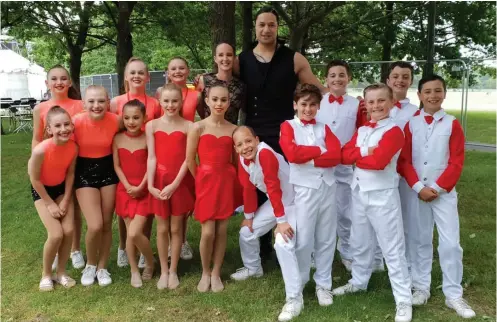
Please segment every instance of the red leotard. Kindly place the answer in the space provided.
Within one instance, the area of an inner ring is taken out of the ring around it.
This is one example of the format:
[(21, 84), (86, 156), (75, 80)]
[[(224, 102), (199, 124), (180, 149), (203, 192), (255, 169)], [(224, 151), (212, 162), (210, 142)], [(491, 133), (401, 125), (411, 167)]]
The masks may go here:
[(159, 118), (163, 113), (163, 111), (160, 106), (158, 100), (145, 94), (146, 95), (139, 95), (128, 93), (121, 95), (116, 97), (116, 106), (117, 104), (116, 113), (117, 115), (122, 116), (123, 107), (129, 100), (137, 99), (143, 103), (146, 107), (146, 115), (147, 117), (142, 127), (143, 132), (144, 131), (146, 122)]
[(72, 140), (70, 140), (66, 143), (62, 145), (56, 145), (51, 137), (39, 143), (44, 151), (44, 155), (40, 173), (40, 181), (46, 186), (55, 186), (64, 182), (68, 169), (76, 156), (76, 143)]
[[(154, 187), (160, 190), (174, 181), (186, 157), (186, 142), (187, 138), (185, 133), (178, 131), (168, 133), (161, 131), (155, 131), (154, 134), (155, 141), (156, 167)], [(154, 214), (164, 218), (171, 216), (176, 216), (183, 215), (193, 210), (195, 201), (195, 195), (194, 180), (189, 171), (188, 171), (179, 186), (169, 200), (158, 200), (150, 194), (150, 205), (151, 209)]]
[(231, 162), (231, 158), (233, 149), (233, 139), (229, 136), (225, 136), (217, 137), (211, 134), (205, 134), (200, 136), (198, 147), (198, 153), (200, 161), (195, 180), (196, 193), (195, 214), (195, 218), (202, 223), (208, 220), (221, 220), (229, 218), (237, 207), (242, 204), (242, 198), (241, 187), (238, 181), (236, 171), (234, 166)]
[(192, 122), (194, 122), (196, 110), (197, 105), (198, 93), (196, 90), (187, 88), (186, 90), (182, 89), (183, 102), (182, 113), (183, 118)]
[(84, 111), (83, 104), (82, 100), (74, 100), (69, 98), (62, 100), (51, 100), (40, 103), (38, 108), (39, 110), (39, 117), (40, 123), (39, 121), (40, 126), (37, 135), (40, 140), (43, 138), (43, 133), (46, 126), (46, 116), (51, 107), (58, 105), (68, 112), (71, 118), (76, 115)]
[[(147, 158), (148, 156), (147, 149), (141, 149), (131, 152), (124, 148), (119, 148), (118, 152), (121, 168), (130, 185), (136, 186), (140, 185), (146, 173), (147, 167)], [(146, 193), (142, 198), (136, 199), (132, 198), (127, 192), (123, 184), (119, 182), (116, 192), (115, 208), (117, 216), (134, 218), (135, 215), (147, 216), (151, 213), (149, 205), (149, 194), (147, 189), (145, 188)]]
[(104, 118), (100, 120), (92, 120), (88, 113), (83, 113), (76, 116), (73, 121), (75, 127), (74, 132), (76, 142), (79, 146), (79, 156), (87, 158), (101, 158), (112, 154), (112, 144), (114, 136), (119, 131), (119, 123), (118, 116), (112, 113), (106, 112)]

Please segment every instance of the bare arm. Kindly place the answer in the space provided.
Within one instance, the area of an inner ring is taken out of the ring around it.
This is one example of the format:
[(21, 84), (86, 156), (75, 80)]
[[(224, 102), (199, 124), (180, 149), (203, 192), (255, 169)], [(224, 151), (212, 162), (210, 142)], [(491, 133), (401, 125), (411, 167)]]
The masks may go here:
[(110, 102), (110, 109), (109, 109), (111, 113), (118, 114), (117, 105), (117, 99), (115, 96)]
[(32, 145), (31, 149), (33, 150), (35, 146), (39, 144), (43, 139), (42, 137), (43, 135), (43, 129), (41, 129), (40, 114), (40, 106), (38, 105), (37, 104), (33, 110), (33, 130)]
[(201, 129), (199, 123), (193, 123), (189, 128), (187, 138), (186, 161), (188, 168), (193, 176), (195, 177), (196, 173), (197, 164), (196, 159), (197, 152)]
[(76, 162), (78, 154), (79, 149), (77, 145), (76, 147), (76, 153), (74, 158), (67, 172), (65, 182), (65, 191), (63, 199), (68, 200), (70, 200), (72, 196), (74, 183), (75, 173)]
[(126, 191), (130, 189), (131, 187), (120, 165), (120, 161), (118, 151), (118, 143), (117, 145), (118, 136), (115, 136), (113, 142), (112, 146), (113, 152), (113, 157), (114, 169), (120, 181), (123, 185)]
[(146, 137), (148, 150), (147, 167), (148, 188), (150, 192), (154, 188), (154, 180), (156, 169), (156, 165), (155, 144), (155, 140), (153, 130), (153, 122), (155, 121), (151, 121), (146, 124)]
[(316, 86), (320, 89), (322, 93), (328, 92), (328, 89), (320, 83), (320, 82), (317, 78), (313, 73), (309, 63), (307, 59), (300, 53), (296, 52), (294, 58), (295, 73), (298, 74), (299, 82), (303, 84), (305, 83), (312, 84)]

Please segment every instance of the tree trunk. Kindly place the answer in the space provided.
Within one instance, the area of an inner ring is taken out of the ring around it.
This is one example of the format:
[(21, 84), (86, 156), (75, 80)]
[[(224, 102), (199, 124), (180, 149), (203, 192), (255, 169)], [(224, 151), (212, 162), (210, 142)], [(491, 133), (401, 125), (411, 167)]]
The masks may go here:
[(69, 70), (72, 80), (72, 85), (77, 91), (80, 97), (78, 98), (81, 98), (80, 82), (80, 75), (81, 71), (82, 59), (83, 50), (76, 46), (73, 46), (73, 47), (69, 49), (70, 58), (69, 59)]
[[(382, 46), (382, 61), (390, 61), (392, 52), (392, 45), (395, 41), (395, 32), (394, 27), (393, 17), (392, 13), (394, 8), (394, 2), (386, 2), (385, 4), (386, 8), (385, 9), (386, 23), (383, 37)], [(388, 78), (389, 63), (383, 63), (381, 66), (381, 82), (386, 83), (386, 79)]]
[[(212, 36), (212, 56), (214, 56), (216, 46), (221, 42), (225, 42), (231, 44), (236, 51), (235, 24), (235, 1), (215, 1), (211, 3), (211, 21), (210, 21)], [(213, 64), (214, 68), (215, 68), (215, 62)]]
[(433, 62), (434, 58), (435, 39), (436, 17), (436, 1), (430, 1), (428, 4), (428, 22), (427, 49), (426, 58), (427, 62), (423, 71), (423, 77), (425, 77), (433, 74), (434, 68)]
[(297, 26), (291, 30), (289, 45), (290, 49), (300, 52), (301, 49), (304, 41), (304, 37), (307, 31), (308, 27), (301, 26)]
[(122, 94), (125, 92), (124, 85), (124, 70), (128, 60), (133, 56), (133, 47), (131, 31), (131, 25), (129, 20), (136, 2), (137, 1), (132, 2), (118, 1), (116, 4), (118, 10), (117, 29), (116, 63), (116, 68), (118, 76), (118, 81), (119, 93)]
[(252, 5), (252, 1), (244, 1), (240, 2), (242, 9), (242, 32), (243, 44), (242, 46), (244, 51), (251, 49), (253, 38), (252, 34), (253, 28)]

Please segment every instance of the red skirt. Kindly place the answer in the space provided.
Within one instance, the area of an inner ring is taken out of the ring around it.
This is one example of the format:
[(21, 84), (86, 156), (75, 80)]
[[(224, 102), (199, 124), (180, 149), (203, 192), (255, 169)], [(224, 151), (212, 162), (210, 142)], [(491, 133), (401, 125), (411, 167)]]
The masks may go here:
[(119, 181), (116, 192), (115, 209), (117, 215), (124, 218), (130, 217), (129, 218), (133, 219), (135, 215), (146, 216), (150, 215), (151, 213), (149, 205), (149, 194), (147, 189), (145, 194), (143, 198), (136, 199), (132, 198), (126, 191), (123, 184)]
[(234, 166), (230, 164), (225, 167), (213, 167), (205, 164), (198, 167), (195, 182), (196, 193), (195, 212), (195, 219), (202, 223), (208, 220), (224, 220), (232, 216), (236, 208), (243, 204), (242, 188), (238, 181)]
[[(150, 194), (149, 199), (150, 208), (152, 213), (165, 219), (171, 216), (180, 216), (186, 214), (194, 209), (195, 199), (195, 195), (194, 180), (189, 171), (187, 173), (178, 187), (168, 200), (159, 200)], [(177, 173), (172, 173), (158, 167), (156, 170), (154, 187), (160, 190), (173, 182), (176, 177)]]

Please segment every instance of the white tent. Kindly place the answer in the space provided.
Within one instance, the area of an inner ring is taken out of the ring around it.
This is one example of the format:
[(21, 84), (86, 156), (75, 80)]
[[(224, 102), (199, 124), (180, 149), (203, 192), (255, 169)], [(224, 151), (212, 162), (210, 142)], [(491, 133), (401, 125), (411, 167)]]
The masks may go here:
[(9, 97), (16, 101), (21, 98), (32, 97), (38, 99), (42, 98), (43, 94), (46, 90), (45, 79), (46, 81), (46, 73), (42, 67), (31, 62), (27, 59), (11, 50), (2, 49), (0, 52), (0, 97)]

